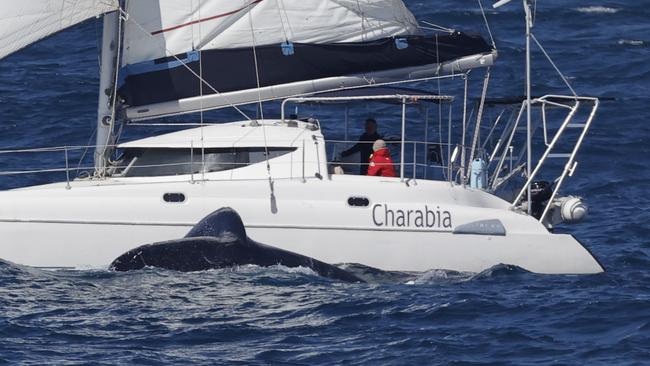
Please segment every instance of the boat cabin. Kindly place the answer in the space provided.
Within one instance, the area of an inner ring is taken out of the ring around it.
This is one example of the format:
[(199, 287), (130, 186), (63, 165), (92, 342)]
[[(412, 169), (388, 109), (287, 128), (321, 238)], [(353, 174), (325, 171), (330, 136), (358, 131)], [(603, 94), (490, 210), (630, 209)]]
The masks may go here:
[(119, 179), (130, 178), (177, 177), (182, 176), (187, 179), (267, 179), (267, 160), (274, 178), (295, 178), (302, 177), (303, 168), (310, 171), (316, 169), (317, 159), (302, 159), (303, 155), (310, 157), (318, 154), (315, 150), (314, 141), (322, 138), (318, 126), (314, 123), (300, 121), (256, 120), (211, 125), (179, 131), (129, 142), (117, 145), (119, 156), (110, 169), (110, 176)]

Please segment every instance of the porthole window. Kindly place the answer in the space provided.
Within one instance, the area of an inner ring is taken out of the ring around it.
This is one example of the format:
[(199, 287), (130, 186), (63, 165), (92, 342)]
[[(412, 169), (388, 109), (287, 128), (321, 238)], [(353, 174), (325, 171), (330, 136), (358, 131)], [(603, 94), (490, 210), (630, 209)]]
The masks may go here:
[(163, 196), (163, 200), (168, 203), (181, 203), (185, 202), (186, 198), (184, 194), (182, 193), (165, 193)]
[(348, 200), (348, 205), (354, 207), (366, 207), (370, 205), (369, 199), (368, 199), (364, 197), (350, 197)]

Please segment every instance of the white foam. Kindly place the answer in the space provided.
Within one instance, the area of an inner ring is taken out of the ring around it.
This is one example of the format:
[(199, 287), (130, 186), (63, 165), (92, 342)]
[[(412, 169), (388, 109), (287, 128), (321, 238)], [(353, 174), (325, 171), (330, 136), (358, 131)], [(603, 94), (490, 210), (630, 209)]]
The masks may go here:
[(591, 6), (587, 7), (580, 7), (576, 9), (577, 11), (582, 13), (597, 14), (612, 14), (616, 13), (620, 11), (620, 9), (613, 8), (602, 6)]
[(271, 268), (279, 271), (288, 273), (293, 274), (298, 274), (314, 276), (320, 276), (314, 270), (308, 267), (299, 266), (297, 267), (287, 267), (283, 265), (276, 265), (269, 267)]
[(641, 40), (630, 40), (622, 39), (618, 41), (619, 46), (620, 45), (641, 46), (645, 45), (645, 42)]

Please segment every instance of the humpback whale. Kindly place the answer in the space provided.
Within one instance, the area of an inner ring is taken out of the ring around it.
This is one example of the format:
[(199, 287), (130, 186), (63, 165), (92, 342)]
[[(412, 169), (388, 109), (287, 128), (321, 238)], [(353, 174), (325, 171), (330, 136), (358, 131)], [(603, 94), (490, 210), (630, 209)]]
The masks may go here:
[(288, 267), (308, 267), (321, 276), (347, 282), (365, 282), (351, 273), (337, 267), (312, 258), (256, 242), (248, 237), (242, 220), (238, 213), (230, 208), (222, 208), (207, 216), (194, 226), (184, 238), (180, 239), (144, 245), (131, 250), (123, 254), (113, 261), (109, 268), (114, 271), (128, 271), (141, 269), (145, 267), (153, 267), (186, 272), (201, 271), (211, 269), (225, 268), (240, 265), (256, 265), (264, 267), (275, 265), (282, 265)]

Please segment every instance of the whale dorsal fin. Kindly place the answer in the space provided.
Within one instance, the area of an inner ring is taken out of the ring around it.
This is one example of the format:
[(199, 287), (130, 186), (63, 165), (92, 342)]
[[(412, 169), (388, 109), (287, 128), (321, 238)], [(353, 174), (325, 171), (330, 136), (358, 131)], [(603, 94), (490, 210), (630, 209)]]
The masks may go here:
[(194, 237), (221, 237), (225, 235), (233, 235), (237, 238), (245, 242), (247, 237), (245, 228), (241, 218), (236, 211), (229, 207), (225, 207), (213, 212), (195, 225), (185, 237), (187, 238)]

